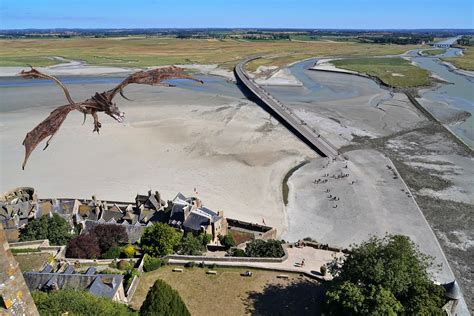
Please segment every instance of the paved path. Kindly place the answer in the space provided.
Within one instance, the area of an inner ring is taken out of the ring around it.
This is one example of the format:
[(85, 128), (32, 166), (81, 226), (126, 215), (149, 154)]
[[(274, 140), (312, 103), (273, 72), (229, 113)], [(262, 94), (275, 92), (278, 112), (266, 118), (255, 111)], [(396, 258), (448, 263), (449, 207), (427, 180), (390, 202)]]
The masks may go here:
[[(280, 263), (254, 262), (247, 262), (233, 261), (221, 262), (213, 261), (211, 256), (208, 260), (204, 260), (204, 264), (216, 264), (220, 266), (257, 268), (264, 269), (278, 270), (284, 272), (304, 273), (313, 276), (322, 278), (320, 275), (320, 267), (332, 261), (335, 256), (342, 256), (342, 253), (337, 253), (332, 251), (316, 249), (311, 247), (298, 248), (294, 247), (292, 248), (287, 248), (288, 254), (288, 259)], [(184, 264), (190, 261), (186, 259), (170, 259), (168, 263), (175, 264)], [(300, 266), (303, 259), (305, 260), (304, 266)], [(330, 275), (325, 278), (330, 280)], [(196, 260), (196, 262), (202, 262), (202, 260)]]
[(260, 57), (252, 57), (244, 60), (237, 65), (235, 71), (237, 77), (254, 95), (271, 108), (278, 117), (286, 122), (295, 130), (300, 134), (300, 136), (317, 149), (322, 156), (332, 158), (339, 158), (339, 153), (337, 148), (321, 135), (319, 133), (316, 129), (307, 125), (303, 120), (298, 117), (285, 105), (280, 101), (274, 97), (249, 77), (245, 70), (245, 64)]

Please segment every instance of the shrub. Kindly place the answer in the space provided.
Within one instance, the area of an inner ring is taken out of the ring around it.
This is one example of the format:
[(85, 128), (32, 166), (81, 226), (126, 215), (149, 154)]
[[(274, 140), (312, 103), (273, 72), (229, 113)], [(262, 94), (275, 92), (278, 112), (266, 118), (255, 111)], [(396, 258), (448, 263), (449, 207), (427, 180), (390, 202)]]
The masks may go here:
[(120, 260), (117, 264), (117, 268), (120, 270), (129, 270), (133, 267), (132, 266), (128, 261), (124, 260)]
[(145, 272), (148, 272), (156, 270), (162, 266), (166, 264), (165, 260), (160, 258), (153, 257), (147, 254), (145, 254), (143, 258), (144, 262), (143, 264), (143, 268)]
[(210, 242), (212, 238), (211, 235), (209, 235), (205, 233), (198, 235), (198, 240), (199, 238), (205, 250), (206, 247)]
[(173, 251), (177, 249), (180, 243), (181, 239), (181, 233), (172, 227), (166, 224), (162, 223), (155, 223), (154, 225), (146, 228), (141, 238), (140, 246), (143, 252), (152, 256), (156, 257), (165, 256), (173, 253)]
[(95, 235), (99, 244), (102, 253), (104, 253), (112, 247), (116, 247), (121, 244), (127, 242), (128, 238), (125, 227), (118, 225), (104, 224), (100, 224), (91, 229), (90, 233)]
[(266, 241), (259, 239), (252, 241), (248, 243), (245, 250), (246, 256), (251, 257), (263, 257), (280, 258), (284, 255), (284, 251), (280, 242), (276, 240), (270, 240)]
[(187, 255), (193, 255), (197, 256), (202, 254), (204, 247), (201, 240), (198, 238), (194, 237), (192, 233), (188, 233), (183, 236), (180, 246), (181, 247), (180, 252), (180, 254)]
[(55, 214), (51, 217), (44, 216), (39, 219), (35, 219), (29, 222), (24, 228), (20, 229), (20, 241), (27, 241), (43, 239), (48, 239), (52, 245), (66, 245), (74, 236), (71, 232), (72, 228), (68, 222), (57, 214)]
[(70, 241), (67, 247), (66, 253), (66, 257), (73, 258), (96, 259), (100, 257), (101, 252), (97, 240), (95, 236), (91, 234), (87, 234), (83, 235), (79, 235)]
[(321, 266), (320, 268), (320, 272), (322, 276), (325, 276), (327, 274), (327, 270), (326, 266)]
[(10, 249), (12, 253), (13, 254), (28, 253), (37, 252), (41, 252), (41, 250), (37, 248), (12, 248)]
[(223, 246), (227, 249), (228, 249), (235, 246), (235, 242), (233, 238), (230, 234), (228, 234), (223, 236), (221, 235), (218, 236), (218, 237), (221, 244)]
[(70, 290), (58, 290), (48, 293), (36, 291), (32, 292), (32, 295), (38, 310), (41, 315), (64, 315), (68, 314), (73, 315), (114, 315), (116, 316), (131, 315), (135, 313), (126, 306), (126, 305), (114, 302), (107, 298), (94, 296), (88, 292), (84, 291)]
[(103, 253), (101, 257), (104, 259), (114, 259), (119, 258), (122, 251), (122, 248), (120, 247), (111, 247), (104, 253)]
[(126, 271), (128, 272), (124, 274), (124, 290), (127, 292), (132, 282), (134, 277), (139, 275), (139, 273), (138, 269), (134, 268), (130, 269), (132, 270)]
[(246, 254), (244, 250), (236, 248), (232, 248), (234, 249), (231, 249), (230, 254), (232, 257), (246, 257)]
[(124, 247), (122, 251), (123, 255), (127, 258), (133, 258), (135, 256), (136, 252), (136, 250), (134, 246), (130, 244), (129, 244), (125, 247)]
[(170, 315), (177, 316), (186, 316), (190, 315), (189, 311), (176, 290), (172, 289), (168, 284), (161, 280), (157, 280), (149, 291), (145, 300), (142, 305), (140, 309), (140, 315), (149, 315), (166, 316)]

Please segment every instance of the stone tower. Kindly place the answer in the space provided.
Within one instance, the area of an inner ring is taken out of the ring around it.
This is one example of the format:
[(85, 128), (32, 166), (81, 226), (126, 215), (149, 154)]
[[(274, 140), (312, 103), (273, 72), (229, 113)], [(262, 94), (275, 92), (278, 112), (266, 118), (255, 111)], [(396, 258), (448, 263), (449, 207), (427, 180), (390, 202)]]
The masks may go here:
[(11, 252), (3, 228), (2, 224), (0, 224), (0, 315), (33, 315), (35, 316), (39, 314), (18, 265)]

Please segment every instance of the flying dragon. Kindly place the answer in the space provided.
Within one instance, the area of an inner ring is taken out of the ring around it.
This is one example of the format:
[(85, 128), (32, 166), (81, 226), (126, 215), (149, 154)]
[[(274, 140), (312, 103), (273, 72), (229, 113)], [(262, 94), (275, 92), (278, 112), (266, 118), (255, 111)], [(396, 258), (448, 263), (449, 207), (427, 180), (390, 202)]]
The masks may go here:
[(181, 68), (173, 66), (158, 68), (152, 70), (136, 72), (130, 75), (114, 88), (110, 90), (100, 93), (96, 93), (90, 98), (81, 102), (75, 102), (72, 98), (66, 86), (58, 79), (51, 75), (45, 74), (30, 66), (32, 68), (27, 71), (23, 70), (18, 75), (26, 79), (45, 79), (52, 80), (61, 87), (69, 104), (57, 107), (50, 115), (27, 134), (23, 142), (25, 149), (25, 156), (22, 167), (23, 171), (30, 155), (40, 142), (49, 137), (43, 150), (48, 147), (52, 138), (56, 134), (69, 113), (76, 110), (84, 114), (84, 123), (87, 115), (92, 115), (94, 122), (94, 127), (93, 132), (98, 132), (101, 127), (98, 117), (98, 112), (104, 112), (119, 122), (123, 122), (124, 116), (112, 99), (118, 94), (130, 101), (123, 93), (123, 89), (130, 84), (145, 84), (154, 86), (158, 85), (172, 87), (172, 85), (162, 81), (173, 79), (188, 79), (203, 83), (202, 81), (192, 77)]

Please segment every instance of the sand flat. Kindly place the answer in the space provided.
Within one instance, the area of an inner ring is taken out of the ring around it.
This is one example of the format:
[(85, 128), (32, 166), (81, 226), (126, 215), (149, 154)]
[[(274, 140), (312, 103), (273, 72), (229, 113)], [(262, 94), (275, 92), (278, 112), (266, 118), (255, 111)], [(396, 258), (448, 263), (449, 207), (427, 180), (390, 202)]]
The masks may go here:
[[(32, 186), (36, 188), (40, 197), (70, 197), (87, 198), (96, 193), (98, 198), (132, 201), (136, 193), (145, 192), (149, 189), (158, 189), (166, 199), (172, 199), (178, 191), (190, 195), (196, 187), (205, 205), (214, 210), (223, 210), (227, 216), (260, 223), (263, 218), (268, 225), (276, 226), (280, 232), (285, 232), (287, 224), (282, 201), (281, 186), (282, 180), (287, 171), (300, 162), (316, 155), (259, 107), (248, 100), (202, 93), (176, 88), (134, 86), (127, 89), (127, 94), (134, 102), (117, 99), (119, 107), (127, 114), (125, 124), (119, 124), (106, 115), (99, 115), (103, 126), (100, 135), (93, 134), (91, 118), (82, 126), (82, 114), (74, 112), (67, 119), (47, 150), (43, 152), (41, 145), (31, 156), (25, 171), (20, 170), (24, 151), (21, 143), (26, 133), (49, 114), (53, 107), (47, 106), (27, 108), (3, 113), (0, 119), (0, 156), (1, 176), (0, 191), (5, 191), (17, 186)], [(23, 97), (19, 97), (25, 106), (33, 105), (37, 102), (48, 103), (47, 94), (40, 95), (41, 99), (24, 96), (39, 89), (55, 94), (54, 101), (61, 105), (61, 96), (53, 85), (41, 87), (22, 88)], [(91, 93), (91, 86), (83, 87), (73, 87), (74, 96), (78, 98)]]

